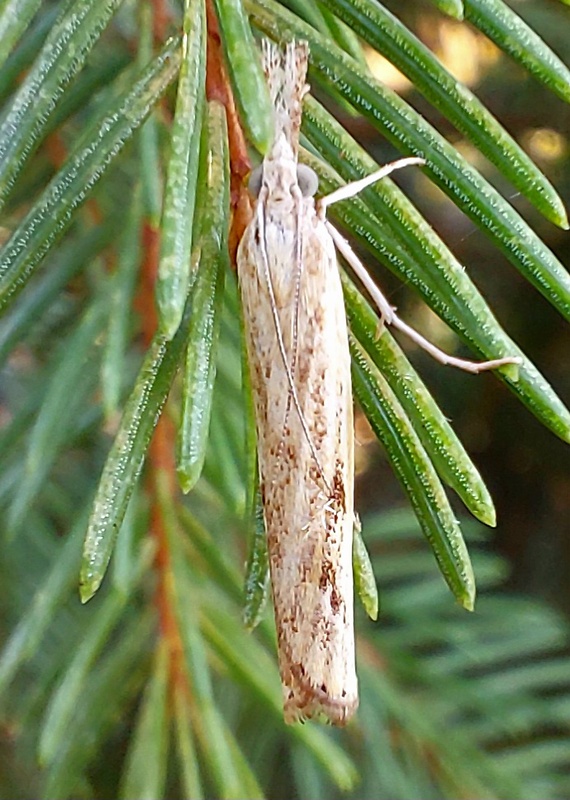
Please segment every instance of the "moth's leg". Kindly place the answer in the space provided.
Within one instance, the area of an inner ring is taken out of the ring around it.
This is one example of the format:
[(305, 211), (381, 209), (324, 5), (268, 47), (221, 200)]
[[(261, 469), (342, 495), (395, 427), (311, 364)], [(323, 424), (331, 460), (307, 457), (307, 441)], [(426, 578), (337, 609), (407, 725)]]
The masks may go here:
[(439, 362), (445, 365), (451, 365), (471, 373), (476, 373), (497, 368), (509, 364), (521, 364), (523, 360), (519, 357), (506, 357), (480, 362), (476, 362), (449, 355), (436, 346), (399, 318), (371, 277), (362, 263), (348, 243), (341, 235), (329, 222), (325, 221), (326, 226), (337, 248), (363, 284), (377, 307), (386, 323), (403, 332)]
[[(394, 171), (413, 165), (420, 166), (425, 164), (425, 159), (418, 157), (406, 157), (387, 164), (369, 175), (361, 179), (342, 186), (328, 195), (319, 199), (317, 205), (317, 212), (326, 225), (338, 249), (350, 263), (350, 259), (353, 252), (347, 242), (339, 236), (338, 232), (328, 222), (325, 215), (327, 207), (336, 202), (355, 196), (370, 185), (386, 177)], [(361, 264), (362, 268), (358, 273), (370, 296), (374, 301), (380, 313), (382, 323), (393, 324), (394, 310)], [(344, 251), (348, 249), (350, 253)]]
[(395, 316), (395, 309), (389, 303), (347, 241), (334, 227), (328, 220), (325, 220), (325, 224), (330, 235), (334, 242), (337, 249), (353, 269), (358, 276), (380, 313), (382, 321), (388, 324), (393, 324)]
[(406, 157), (387, 164), (378, 170), (363, 178), (340, 187), (328, 195), (319, 199), (318, 204), (320, 214), (324, 214), (326, 207), (341, 200), (350, 198), (355, 196), (370, 185), (386, 177), (393, 172), (411, 165), (421, 166), (426, 163), (425, 159), (418, 157)]

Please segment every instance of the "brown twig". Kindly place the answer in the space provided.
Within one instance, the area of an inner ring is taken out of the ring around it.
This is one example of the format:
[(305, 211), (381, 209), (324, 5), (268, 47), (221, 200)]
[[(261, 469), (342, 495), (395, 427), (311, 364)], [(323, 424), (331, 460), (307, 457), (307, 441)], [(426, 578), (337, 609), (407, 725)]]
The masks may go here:
[(207, 52), (206, 94), (209, 101), (216, 100), (224, 105), (227, 117), (231, 176), (231, 204), (233, 213), (229, 239), (229, 247), (232, 263), (234, 263), (238, 244), (251, 217), (251, 205), (245, 183), (245, 179), (251, 170), (251, 162), (249, 158), (246, 141), (239, 118), (224, 61), (217, 20), (211, 0), (206, 0), (208, 37)]
[[(190, 697), (191, 688), (183, 667), (183, 646), (173, 604), (171, 556), (167, 532), (167, 524), (159, 498), (164, 486), (171, 497), (178, 492), (174, 457), (175, 445), (175, 432), (173, 422), (164, 413), (158, 422), (149, 450), (147, 462), (147, 489), (151, 500), (150, 521), (150, 534), (156, 542), (155, 567), (158, 581), (154, 601), (158, 610), (160, 634), (168, 649), (171, 686), (180, 688)], [(208, 100), (215, 100), (223, 104), (227, 112), (231, 175), (231, 200), (233, 212), (232, 228), (230, 234), (230, 250), (234, 259), (238, 243), (251, 216), (251, 208), (244, 181), (251, 168), (246, 143), (223, 61), (223, 55), (216, 17), (210, 0), (206, 0), (208, 33), (207, 50), (206, 93)], [(149, 345), (157, 329), (157, 316), (154, 294), (160, 251), (160, 231), (147, 219), (142, 230), (143, 254), (136, 305), (142, 320), (142, 337), (145, 347)], [(154, 9), (159, 18), (154, 21), (155, 36), (167, 23), (162, 0), (155, 0)]]

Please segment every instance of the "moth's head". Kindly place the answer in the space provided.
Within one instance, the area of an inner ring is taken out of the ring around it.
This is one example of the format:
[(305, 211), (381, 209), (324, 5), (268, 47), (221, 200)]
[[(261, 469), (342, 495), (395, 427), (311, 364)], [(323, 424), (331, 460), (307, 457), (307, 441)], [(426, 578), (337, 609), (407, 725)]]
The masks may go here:
[(270, 153), (258, 167), (252, 171), (248, 184), (249, 191), (253, 196), (258, 197), (264, 188), (266, 196), (276, 203), (291, 201), (292, 197), (300, 192), (303, 197), (313, 197), (318, 188), (318, 178), (316, 174), (310, 167), (298, 163), (287, 141), (283, 139), (282, 143), (276, 142)]

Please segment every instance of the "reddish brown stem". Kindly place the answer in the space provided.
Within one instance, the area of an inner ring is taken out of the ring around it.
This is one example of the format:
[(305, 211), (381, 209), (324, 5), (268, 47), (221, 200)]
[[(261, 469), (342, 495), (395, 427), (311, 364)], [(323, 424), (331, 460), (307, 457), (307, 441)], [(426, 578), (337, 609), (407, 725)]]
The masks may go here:
[[(183, 665), (183, 647), (172, 600), (172, 568), (166, 521), (158, 498), (166, 483), (166, 489), (173, 497), (177, 491), (176, 471), (173, 453), (175, 452), (175, 432), (173, 422), (164, 413), (158, 422), (149, 450), (147, 462), (147, 487), (151, 502), (150, 534), (156, 541), (155, 566), (158, 578), (155, 601), (158, 612), (160, 633), (168, 648), (172, 686), (182, 686), (185, 692), (190, 691)], [(251, 209), (244, 181), (251, 168), (246, 144), (224, 63), (217, 22), (211, 0), (206, 0), (208, 33), (207, 50), (206, 93), (208, 100), (216, 100), (224, 105), (227, 115), (231, 173), (231, 200), (234, 213), (230, 238), (230, 248), (233, 255), (251, 214)], [(143, 255), (139, 288), (136, 304), (142, 318), (142, 336), (145, 346), (149, 345), (157, 328), (157, 316), (154, 295), (154, 290), (158, 268), (160, 245), (159, 232), (147, 219), (142, 230)], [(155, 36), (163, 30), (168, 21), (162, 0), (154, 0), (155, 14), (154, 30)]]
[(141, 236), (142, 240), (142, 259), (137, 296), (135, 300), (135, 307), (141, 316), (142, 326), (142, 335), (144, 346), (148, 347), (156, 331), (158, 322), (154, 293), (154, 289), (157, 277), (160, 246), (159, 230), (147, 219), (143, 224)]
[(175, 431), (173, 423), (167, 415), (163, 414), (158, 422), (149, 451), (149, 463), (151, 467), (148, 476), (148, 488), (152, 499), (151, 514), (151, 533), (156, 543), (155, 565), (158, 577), (155, 601), (159, 617), (160, 634), (168, 649), (171, 680), (172, 687), (182, 685), (187, 692), (188, 686), (185, 678), (183, 648), (180, 632), (174, 609), (171, 591), (172, 577), (171, 554), (168, 542), (168, 535), (161, 505), (157, 501), (160, 492), (165, 486), (159, 486), (159, 481), (166, 481), (166, 489), (173, 496), (177, 491), (175, 475), (174, 450)]
[(155, 42), (159, 44), (163, 43), (166, 38), (168, 29), (171, 21), (171, 14), (169, 10), (168, 5), (165, 0), (152, 0), (153, 14), (153, 37)]
[(233, 214), (229, 238), (229, 247), (232, 263), (235, 263), (235, 254), (240, 240), (251, 217), (251, 204), (244, 182), (251, 169), (251, 163), (243, 130), (240, 121), (224, 61), (218, 25), (212, 0), (206, 0), (208, 37), (207, 50), (206, 93), (208, 100), (216, 100), (224, 105), (227, 114), (231, 178), (231, 202)]

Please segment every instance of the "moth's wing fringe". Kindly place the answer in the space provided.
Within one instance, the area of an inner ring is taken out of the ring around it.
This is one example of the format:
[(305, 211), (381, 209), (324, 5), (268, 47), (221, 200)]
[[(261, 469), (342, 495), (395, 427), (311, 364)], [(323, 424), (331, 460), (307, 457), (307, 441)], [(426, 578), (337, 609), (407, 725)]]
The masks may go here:
[(341, 727), (345, 726), (353, 716), (358, 706), (358, 696), (348, 702), (335, 700), (313, 688), (308, 694), (305, 686), (305, 691), (299, 691), (294, 696), (284, 700), (284, 719), (287, 724), (302, 723), (312, 719)]

